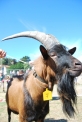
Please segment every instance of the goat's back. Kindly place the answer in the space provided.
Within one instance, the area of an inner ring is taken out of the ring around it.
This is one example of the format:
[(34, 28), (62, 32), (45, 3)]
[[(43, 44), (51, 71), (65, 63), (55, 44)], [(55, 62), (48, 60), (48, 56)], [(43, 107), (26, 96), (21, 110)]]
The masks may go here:
[[(19, 113), (19, 108), (22, 109), (21, 106), (23, 107), (23, 84), (24, 80), (21, 80), (17, 78), (13, 78), (13, 80), (9, 82), (11, 82), (11, 83), (8, 87), (6, 95), (6, 100), (8, 108), (12, 110), (13, 111), (15, 111)], [(19, 96), (20, 96), (20, 97), (19, 98)], [(21, 102), (20, 103), (20, 101), (21, 101)]]

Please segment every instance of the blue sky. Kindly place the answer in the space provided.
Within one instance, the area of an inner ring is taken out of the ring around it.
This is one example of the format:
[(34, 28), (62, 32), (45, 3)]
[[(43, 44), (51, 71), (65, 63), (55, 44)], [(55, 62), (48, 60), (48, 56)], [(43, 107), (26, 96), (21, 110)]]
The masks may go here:
[[(75, 54), (73, 55), (76, 57), (80, 60), (82, 61), (82, 0), (0, 0), (0, 40), (2, 40), (3, 38), (11, 35), (17, 33), (24, 31), (31, 31), (35, 30), (47, 33), (48, 34), (52, 34), (63, 44), (69, 48), (71, 48), (75, 46), (77, 47), (77, 50)], [(10, 57), (18, 59), (18, 60), (24, 56), (28, 56), (33, 60), (40, 54), (39, 47), (40, 43), (37, 41), (33, 39), (27, 38), (18, 38), (10, 40), (9, 40), (2, 42), (0, 41), (0, 48), (6, 51), (7, 53), (7, 57)]]

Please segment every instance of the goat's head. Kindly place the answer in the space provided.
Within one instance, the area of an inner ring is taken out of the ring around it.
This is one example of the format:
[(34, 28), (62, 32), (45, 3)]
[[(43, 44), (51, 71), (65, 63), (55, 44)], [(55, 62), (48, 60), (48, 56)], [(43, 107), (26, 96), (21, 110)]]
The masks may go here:
[[(65, 47), (66, 46), (64, 46), (58, 42), (58, 41), (55, 37), (51, 35), (47, 35), (44, 33), (36, 31), (29, 31), (20, 33), (4, 38), (3, 40), (6, 40), (19, 37), (30, 37), (35, 39), (41, 42), (45, 47), (41, 46), (40, 45), (40, 50), (44, 60), (47, 61), (49, 60), (47, 59), (51, 59), (53, 64), (55, 65), (52, 68), (52, 69), (55, 73), (56, 79), (58, 83), (57, 82), (58, 86), (58, 92), (63, 103), (63, 107), (65, 112), (70, 116), (73, 116), (74, 114), (74, 109), (72, 104), (75, 103), (76, 98), (76, 94), (74, 88), (74, 81), (73, 83), (74, 77), (79, 76), (82, 70), (82, 63), (77, 59), (72, 56), (73, 54), (76, 50), (76, 48), (75, 47), (67, 51)], [(50, 64), (49, 64), (50, 66), (52, 65)]]
[(59, 42), (54, 36), (40, 32), (36, 31), (25, 31), (27, 32), (23, 32), (16, 34), (13, 35), (5, 38), (3, 39), (2, 40), (2, 41), (14, 38), (21, 37), (28, 37), (33, 38), (37, 40), (42, 43), (45, 47), (46, 48), (45, 50), (47, 51), (42, 52), (43, 55), (45, 59), (49, 56), (48, 55), (55, 61), (57, 68), (58, 69), (66, 69), (66, 71), (68, 71), (70, 75), (75, 77), (80, 75), (82, 69), (82, 65), (80, 61), (73, 57), (72, 54), (75, 52), (76, 48), (74, 47), (73, 49), (66, 51), (65, 46), (61, 45)]

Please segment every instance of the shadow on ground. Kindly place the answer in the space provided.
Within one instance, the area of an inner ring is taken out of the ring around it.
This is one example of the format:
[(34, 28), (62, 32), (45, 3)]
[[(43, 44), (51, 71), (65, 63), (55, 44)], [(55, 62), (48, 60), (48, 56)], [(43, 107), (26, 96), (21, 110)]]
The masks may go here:
[(51, 119), (45, 119), (45, 122), (66, 122), (68, 121), (64, 119), (54, 120), (53, 118)]
[(59, 100), (61, 98), (59, 97), (53, 97), (52, 100)]

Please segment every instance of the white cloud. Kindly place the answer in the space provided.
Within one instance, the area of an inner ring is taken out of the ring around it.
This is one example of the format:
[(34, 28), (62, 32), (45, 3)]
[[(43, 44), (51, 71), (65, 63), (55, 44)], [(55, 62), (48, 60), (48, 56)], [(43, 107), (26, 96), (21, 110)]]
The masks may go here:
[(34, 60), (39, 57), (41, 53), (40, 52), (39, 50), (35, 52), (30, 54), (31, 61), (32, 60)]
[(69, 49), (75, 47), (80, 48), (81, 44), (81, 42), (82, 40), (80, 39), (76, 40), (61, 40), (62, 44), (63, 44), (69, 48)]
[(73, 40), (75, 39), (71, 40), (73, 39), (69, 40), (68, 39), (66, 40), (61, 40), (61, 43), (67, 47), (69, 48), (67, 49), (70, 49), (74, 47), (78, 48), (77, 49), (73, 56), (75, 57), (82, 62), (82, 39)]
[(19, 18), (19, 22), (28, 30), (34, 30), (39, 31), (46, 32), (47, 30), (45, 26), (40, 26), (34, 24), (36, 23), (31, 23), (30, 21), (30, 23), (24, 20), (20, 19)]
[(79, 56), (78, 59), (79, 60), (82, 62), (82, 56)]
[(33, 27), (35, 26), (31, 24), (25, 21), (26, 20), (19, 19), (20, 22), (26, 29), (31, 30), (37, 30), (36, 27)]
[(42, 30), (45, 34), (47, 31), (46, 27), (42, 27)]
[[(77, 58), (78, 58), (78, 61), (79, 59), (82, 63), (82, 54), (81, 56), (82, 52), (81, 43), (81, 39), (78, 39), (78, 40), (74, 42), (75, 41), (65, 41), (67, 40), (63, 41), (62, 40), (62, 44), (63, 44), (69, 48), (70, 49), (74, 47), (77, 47), (77, 49), (74, 55), (73, 56)], [(30, 54), (31, 60), (35, 60), (38, 56), (39, 58), (40, 52), (39, 50), (38, 50), (34, 52), (35, 53)]]

